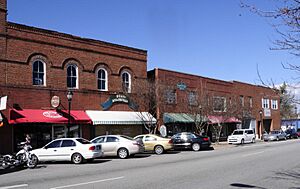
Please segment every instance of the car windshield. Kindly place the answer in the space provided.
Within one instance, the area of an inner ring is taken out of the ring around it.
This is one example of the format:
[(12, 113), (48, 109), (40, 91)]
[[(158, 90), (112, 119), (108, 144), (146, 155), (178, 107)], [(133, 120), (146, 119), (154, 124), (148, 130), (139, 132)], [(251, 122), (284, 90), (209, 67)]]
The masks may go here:
[(235, 131), (234, 130), (233, 135), (243, 135), (243, 131)]
[(82, 144), (91, 144), (91, 142), (85, 139), (81, 138), (79, 139), (75, 139)]
[(123, 135), (120, 136), (122, 137), (129, 140), (135, 140), (133, 138)]

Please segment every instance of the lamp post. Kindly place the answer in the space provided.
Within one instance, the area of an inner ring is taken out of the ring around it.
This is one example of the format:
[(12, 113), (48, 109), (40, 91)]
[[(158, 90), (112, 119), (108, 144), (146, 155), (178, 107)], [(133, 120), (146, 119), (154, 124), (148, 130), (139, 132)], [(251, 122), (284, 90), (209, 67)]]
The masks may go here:
[(263, 111), (261, 110), (259, 111), (260, 119), (260, 126), (259, 130), (260, 136), (258, 137), (262, 138), (262, 134), (263, 124), (263, 118), (262, 120)]
[(70, 137), (70, 125), (71, 111), (70, 113), (71, 109), (71, 103), (73, 95), (73, 92), (72, 91), (68, 91), (67, 95), (68, 103), (68, 123), (67, 128), (68, 126), (67, 133), (67, 137)]

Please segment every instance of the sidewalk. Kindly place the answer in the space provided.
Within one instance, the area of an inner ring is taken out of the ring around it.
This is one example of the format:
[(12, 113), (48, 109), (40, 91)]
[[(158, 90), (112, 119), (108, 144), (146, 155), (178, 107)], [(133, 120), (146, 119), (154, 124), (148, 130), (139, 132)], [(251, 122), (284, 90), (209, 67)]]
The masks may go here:
[(215, 150), (227, 148), (230, 148), (234, 146), (235, 145), (229, 144), (228, 145), (227, 141), (223, 141), (218, 143), (215, 142), (211, 144), (213, 145), (211, 145), (214, 149)]
[[(241, 145), (239, 144), (228, 144), (227, 141), (223, 141), (218, 143), (215, 142), (210, 145), (216, 150), (219, 149), (221, 149), (235, 147), (237, 145)], [(255, 143), (261, 143), (265, 141), (258, 139), (257, 139), (256, 138)]]

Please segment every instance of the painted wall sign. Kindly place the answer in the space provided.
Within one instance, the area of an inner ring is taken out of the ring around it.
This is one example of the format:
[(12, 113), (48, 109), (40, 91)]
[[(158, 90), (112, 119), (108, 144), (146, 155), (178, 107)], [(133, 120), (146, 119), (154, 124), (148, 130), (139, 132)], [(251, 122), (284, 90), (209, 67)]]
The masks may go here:
[(120, 94), (114, 94), (116, 95), (111, 95), (107, 101), (101, 104), (101, 108), (102, 106), (103, 110), (107, 110), (114, 104), (119, 103), (128, 104), (128, 105), (131, 109), (136, 110), (138, 109), (138, 105), (137, 105), (129, 99), (126, 95)]
[(180, 90), (184, 91), (187, 87), (185, 83), (181, 82), (177, 83), (177, 88)]

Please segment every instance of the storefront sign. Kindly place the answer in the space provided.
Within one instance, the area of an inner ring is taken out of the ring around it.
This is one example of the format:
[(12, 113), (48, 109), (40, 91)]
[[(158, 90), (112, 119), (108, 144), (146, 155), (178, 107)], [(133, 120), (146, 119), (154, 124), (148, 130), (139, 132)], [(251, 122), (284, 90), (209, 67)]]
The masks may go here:
[(181, 82), (177, 83), (177, 88), (180, 90), (184, 91), (187, 87), (185, 83)]
[(167, 129), (165, 125), (161, 125), (160, 128), (160, 133), (162, 137), (166, 137), (167, 135)]
[(0, 98), (0, 110), (5, 110), (6, 108), (7, 100), (7, 96), (4, 96)]
[(111, 95), (107, 101), (101, 104), (101, 106), (104, 110), (108, 110), (113, 104), (117, 103), (121, 103), (128, 104), (128, 105), (131, 109), (135, 110), (139, 107), (129, 99), (126, 95), (121, 94), (117, 94), (115, 95)]
[(57, 108), (60, 104), (60, 100), (58, 96), (53, 96), (51, 99), (51, 105), (53, 108)]
[(54, 111), (45, 111), (44, 113), (43, 111), (43, 116), (50, 118), (56, 119), (61, 118), (62, 118), (62, 114), (61, 116), (58, 112)]

